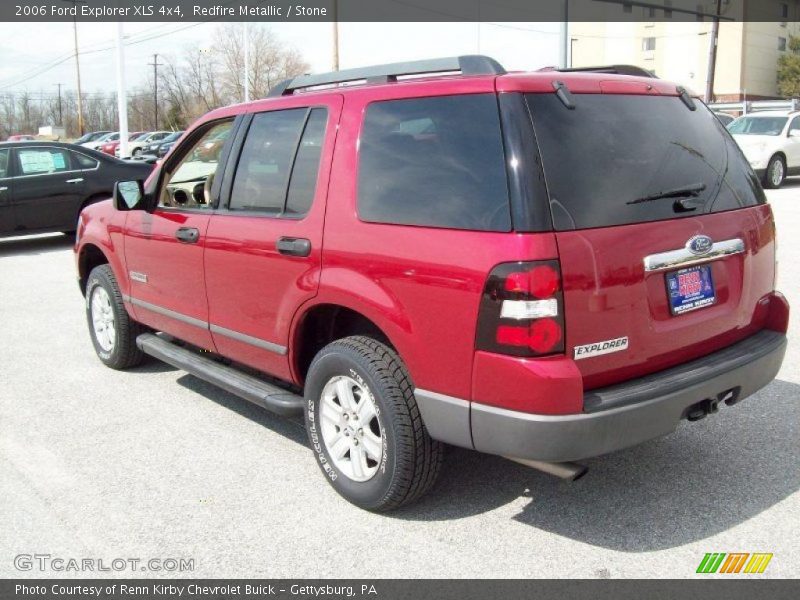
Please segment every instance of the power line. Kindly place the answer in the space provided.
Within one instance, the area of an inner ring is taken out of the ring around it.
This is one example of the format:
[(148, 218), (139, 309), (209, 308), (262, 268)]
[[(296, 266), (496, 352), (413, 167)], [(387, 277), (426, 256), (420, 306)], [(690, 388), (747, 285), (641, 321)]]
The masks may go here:
[[(19, 75), (0, 82), (0, 89), (6, 89), (18, 85), (45, 73), (61, 65), (76, 56), (74, 52), (69, 54), (55, 59), (49, 63), (43, 65), (34, 72), (30, 74), (24, 74), (22, 79), (18, 79)], [(210, 20), (180, 26), (169, 31), (153, 35), (131, 39), (124, 44), (127, 46), (135, 45), (170, 35), (195, 27), (209, 23)], [(111, 45), (93, 49), (79, 50), (77, 54), (81, 56), (112, 50), (115, 46)], [(86, 48), (90, 48), (97, 44), (92, 44)]]

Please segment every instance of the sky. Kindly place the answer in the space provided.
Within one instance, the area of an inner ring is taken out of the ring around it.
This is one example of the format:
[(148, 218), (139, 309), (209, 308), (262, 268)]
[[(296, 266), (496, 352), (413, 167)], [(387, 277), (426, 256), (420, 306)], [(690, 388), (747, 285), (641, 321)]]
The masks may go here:
[[(557, 64), (559, 55), (559, 24), (551, 23), (340, 23), (339, 28), (340, 52), (340, 69), (390, 62), (466, 54), (486, 54), (495, 58), (509, 70), (528, 70)], [(74, 90), (76, 81), (73, 53), (73, 23), (1, 23), (0, 28), (0, 94), (23, 91), (46, 96), (57, 94), (57, 84), (62, 82), (64, 90)], [(160, 62), (175, 60), (184, 51), (208, 48), (216, 23), (149, 23), (124, 23), (126, 80), (129, 87), (137, 87), (152, 77), (152, 54), (158, 53)], [(78, 23), (82, 88), (85, 93), (114, 91), (116, 87), (115, 46), (117, 23)], [(278, 23), (267, 24), (278, 38), (298, 49), (315, 73), (332, 70), (332, 23)]]

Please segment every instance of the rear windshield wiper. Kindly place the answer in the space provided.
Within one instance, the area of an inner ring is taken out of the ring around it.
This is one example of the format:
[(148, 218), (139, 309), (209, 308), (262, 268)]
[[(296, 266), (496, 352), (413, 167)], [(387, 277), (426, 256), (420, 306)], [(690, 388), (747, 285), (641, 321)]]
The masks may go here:
[(626, 202), (629, 205), (638, 204), (662, 199), (685, 198), (697, 197), (701, 193), (707, 189), (706, 183), (697, 183), (674, 189), (659, 192)]

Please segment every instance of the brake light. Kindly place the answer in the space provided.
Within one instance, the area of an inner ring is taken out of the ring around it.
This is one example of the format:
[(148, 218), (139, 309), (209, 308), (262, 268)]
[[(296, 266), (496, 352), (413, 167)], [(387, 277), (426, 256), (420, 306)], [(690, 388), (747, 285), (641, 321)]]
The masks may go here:
[(496, 266), (487, 280), (481, 302), (476, 344), (478, 349), (524, 357), (540, 356), (564, 352), (564, 330), (563, 299), (560, 270), (558, 260), (508, 263)]

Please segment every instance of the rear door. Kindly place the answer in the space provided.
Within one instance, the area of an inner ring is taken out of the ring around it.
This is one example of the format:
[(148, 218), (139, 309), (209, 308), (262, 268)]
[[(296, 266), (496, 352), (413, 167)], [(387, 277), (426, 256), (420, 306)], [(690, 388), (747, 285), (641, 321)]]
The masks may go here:
[(72, 158), (68, 150), (64, 148), (43, 146), (15, 147), (16, 172), (12, 197), (15, 219), (15, 227), (16, 231), (52, 229), (75, 230), (74, 219), (84, 195), (85, 183), (80, 167), (72, 164)]
[(214, 180), (219, 168), (218, 160), (200, 160), (197, 150), (211, 137), (229, 139), (234, 125), (233, 118), (209, 123), (197, 129), (178, 150), (173, 160), (165, 165), (156, 190), (158, 205), (154, 212), (130, 211), (125, 224), (125, 253), (133, 307), (138, 321), (206, 349), (214, 348), (209, 329), (203, 265), (203, 254), (207, 245), (206, 235), (210, 216), (214, 208)]
[(720, 122), (700, 102), (694, 112), (678, 97), (625, 94), (575, 94), (575, 110), (569, 110), (553, 93), (527, 95), (546, 176), (563, 277), (568, 354), (574, 357), (588, 388), (599, 387), (669, 367), (712, 352), (751, 334), (763, 326), (766, 307), (762, 301), (774, 288), (774, 229), (770, 211), (755, 175)]
[(10, 148), (2, 148), (0, 151), (0, 235), (7, 234), (13, 231), (14, 225), (13, 208), (11, 203), (12, 185), (13, 179), (9, 176), (11, 175)]
[(252, 114), (238, 149), (231, 154), (223, 183), (221, 210), (213, 215), (209, 224), (205, 257), (205, 276), (212, 336), (219, 352), (225, 356), (284, 378), (291, 379), (287, 357), (291, 321), (299, 305), (316, 295), (320, 277), (322, 240), (328, 177), (342, 101), (341, 95), (329, 95), (304, 105), (302, 99), (292, 99), (274, 110)]

